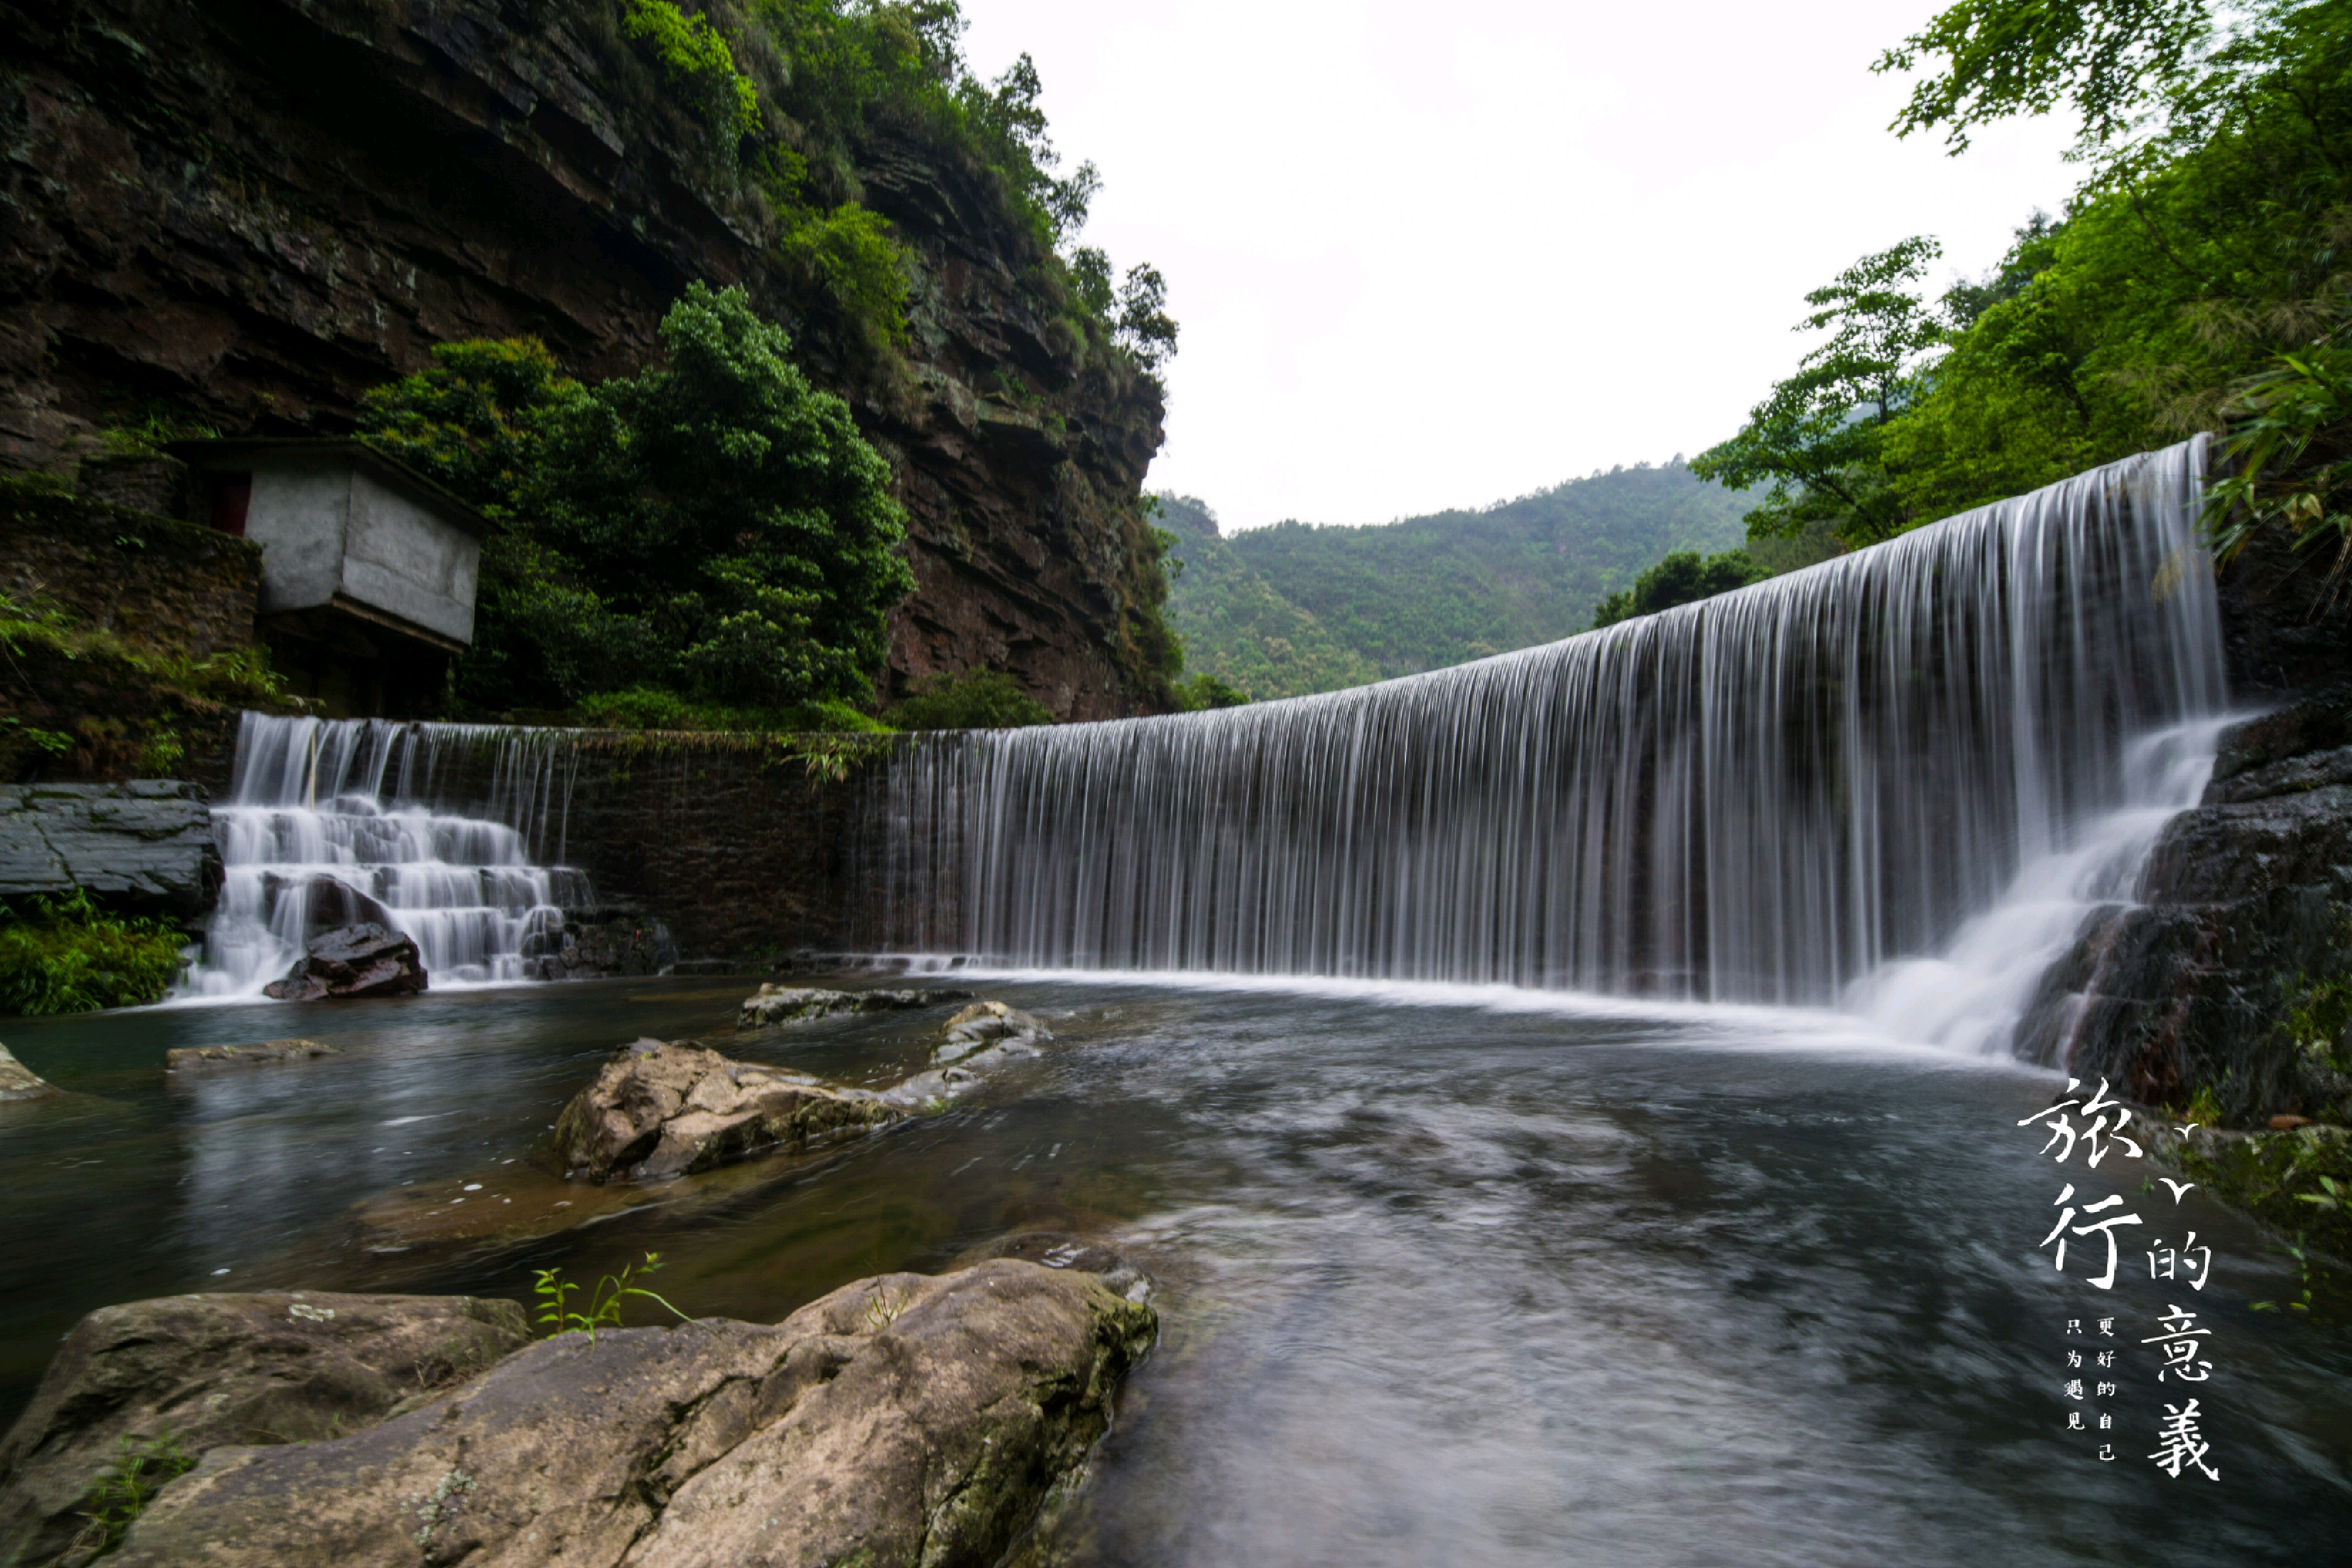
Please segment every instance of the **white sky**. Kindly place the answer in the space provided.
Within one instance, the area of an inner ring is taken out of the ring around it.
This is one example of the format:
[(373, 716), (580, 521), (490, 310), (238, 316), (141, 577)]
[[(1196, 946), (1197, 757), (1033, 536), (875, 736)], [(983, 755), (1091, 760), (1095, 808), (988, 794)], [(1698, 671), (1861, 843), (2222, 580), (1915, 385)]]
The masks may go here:
[(1169, 437), (1150, 482), (1207, 499), (1228, 528), (1278, 521), (1366, 522), (1490, 502), (1612, 465), (1697, 452), (1727, 435), (1806, 347), (1790, 329), (1814, 288), (1861, 255), (1922, 231), (1946, 243), (1937, 283), (1989, 267), (2033, 206), (2056, 209), (2074, 184), (2062, 124), (1997, 126), (1956, 161), (1935, 141), (1885, 131), (1908, 89), (1865, 68), (1939, 6), (1935, 0), (1651, 0), (1646, 4), (1360, 0), (964, 0), (971, 68), (992, 77), (1025, 48), (1035, 58), (1064, 169), (1091, 158), (1106, 180), (1085, 235), (1120, 267), (1150, 259), (1167, 275), (1181, 346), (1170, 369)]

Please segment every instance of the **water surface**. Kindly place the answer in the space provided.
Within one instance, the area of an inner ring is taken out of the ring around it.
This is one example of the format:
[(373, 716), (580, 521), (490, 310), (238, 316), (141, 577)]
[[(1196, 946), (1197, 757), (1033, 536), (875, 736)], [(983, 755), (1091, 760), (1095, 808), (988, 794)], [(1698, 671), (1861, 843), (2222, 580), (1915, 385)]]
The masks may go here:
[[(2352, 1375), (2345, 1333), (2250, 1311), (2290, 1285), (2270, 1238), (2193, 1192), (2179, 1212), (2128, 1159), (2059, 1170), (2015, 1123), (2049, 1100), (2053, 1077), (1875, 1041), (1832, 1016), (1617, 1006), (1404, 988), (1204, 988), (1068, 977), (976, 983), (1046, 1018), (1056, 1043), (949, 1113), (848, 1145), (656, 1191), (645, 1206), (546, 1234), (505, 1215), (551, 1213), (529, 1149), (611, 1046), (641, 1034), (688, 1038), (850, 1082), (889, 1082), (923, 1061), (936, 1012), (732, 1036), (737, 981), (637, 980), (470, 992), (351, 1006), (184, 1008), (10, 1024), (7, 1043), (68, 1097), (0, 1110), (0, 1396), (12, 1416), (65, 1329), (94, 1305), (184, 1290), (278, 1287), (471, 1291), (525, 1299), (533, 1268), (593, 1276), (658, 1248), (663, 1292), (690, 1312), (772, 1321), (845, 1281), (885, 1269), (937, 1269), (1024, 1231), (1110, 1239), (1156, 1277), (1166, 1329), (1059, 1533), (1075, 1562), (1097, 1564), (2314, 1563), (2344, 1561)], [(2152, 1281), (2132, 1247), (2111, 1294), (2036, 1249), (2065, 1181), (2085, 1200), (2118, 1191), (2157, 1232), (2196, 1228), (2218, 1253), (2205, 1291)], [(2170, 1479), (2148, 1461), (2163, 1402), (2183, 1397), (2139, 1340), (2175, 1300), (2213, 1330), (2200, 1399), (2221, 1480)], [(164, 1049), (303, 1032), (347, 1048), (321, 1061), (165, 1079)], [(2118, 1347), (2114, 1463), (2064, 1426), (2067, 1350)], [(449, 1219), (457, 1196), (501, 1219), (436, 1238), (385, 1228), (404, 1200)]]

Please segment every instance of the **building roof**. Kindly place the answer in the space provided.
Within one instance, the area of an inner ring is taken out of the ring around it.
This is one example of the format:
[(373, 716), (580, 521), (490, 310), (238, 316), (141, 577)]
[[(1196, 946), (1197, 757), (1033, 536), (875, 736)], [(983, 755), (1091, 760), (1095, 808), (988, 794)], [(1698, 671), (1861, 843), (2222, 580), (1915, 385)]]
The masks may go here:
[(253, 467), (270, 460), (341, 464), (359, 470), (445, 517), (450, 523), (479, 538), (495, 526), (470, 505), (429, 478), (362, 441), (352, 438), (247, 437), (177, 441), (165, 444), (166, 452), (197, 469), (214, 471)]

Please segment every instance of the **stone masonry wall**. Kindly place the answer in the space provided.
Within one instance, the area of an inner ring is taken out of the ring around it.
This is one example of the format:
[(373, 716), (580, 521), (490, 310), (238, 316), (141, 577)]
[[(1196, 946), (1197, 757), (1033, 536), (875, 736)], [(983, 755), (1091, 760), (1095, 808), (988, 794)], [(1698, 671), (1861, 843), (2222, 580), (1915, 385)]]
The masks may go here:
[(0, 591), (21, 606), (47, 603), (63, 611), (78, 623), (194, 660), (253, 647), (261, 554), (260, 547), (203, 526), (24, 486), (11, 486), (0, 498)]
[(667, 925), (682, 960), (730, 959), (742, 969), (769, 969), (799, 955), (843, 952), (852, 945), (861, 902), (855, 845), (866, 785), (860, 768), (833, 777), (756, 737), (584, 737), (564, 821), (541, 852), (587, 872), (604, 911), (638, 911)]

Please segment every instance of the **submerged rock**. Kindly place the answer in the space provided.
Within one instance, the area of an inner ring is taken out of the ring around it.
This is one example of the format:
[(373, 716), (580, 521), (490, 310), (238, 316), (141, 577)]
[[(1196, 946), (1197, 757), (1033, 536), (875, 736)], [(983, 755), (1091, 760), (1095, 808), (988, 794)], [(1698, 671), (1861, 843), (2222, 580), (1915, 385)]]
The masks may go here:
[(176, 1048), (166, 1052), (166, 1071), (177, 1071), (228, 1065), (258, 1065), (309, 1060), (341, 1053), (341, 1047), (309, 1039), (289, 1038), (251, 1044)]
[(0, 1103), (34, 1100), (56, 1095), (60, 1092), (23, 1065), (4, 1045), (0, 1045)]
[(1000, 1044), (1029, 1046), (1053, 1039), (1048, 1030), (1034, 1016), (997, 1000), (982, 1000), (961, 1009), (949, 1019), (943, 1030), (943, 1041), (934, 1055), (934, 1061), (942, 1064), (957, 1061)]
[(941, 1042), (934, 1051), (932, 1070), (916, 1074), (881, 1092), (880, 1098), (889, 1105), (933, 1111), (979, 1086), (987, 1071), (1014, 1061), (1040, 1056), (1039, 1043), (1052, 1040), (1051, 1032), (1034, 1016), (998, 1001), (983, 1000), (960, 1010), (943, 1026)]
[(331, 930), (308, 941), (305, 958), (299, 960), (285, 978), (265, 987), (265, 994), (278, 999), (303, 1001), (330, 998), (356, 998), (411, 995), (425, 990), (429, 980), (414, 940), (370, 920)]
[(115, 1458), (124, 1439), (151, 1445), (167, 1436), (189, 1457), (223, 1444), (291, 1444), (337, 1437), (371, 1427), (406, 1404), (477, 1375), (530, 1341), (522, 1309), (513, 1302), (457, 1297), (346, 1295), (324, 1292), (184, 1295), (104, 1308), (85, 1316), (68, 1336), (27, 1407), (0, 1445), (0, 1563), (49, 1563), (68, 1550), (86, 1521), (79, 1514), (101, 1469)]
[(296, 1446), (216, 1448), (152, 1501), (113, 1561), (128, 1568), (204, 1563), (220, 1568), (412, 1568), (420, 1562), (561, 1564), (565, 1568), (773, 1568), (856, 1562), (873, 1568), (998, 1562), (1107, 1426), (1117, 1382), (1148, 1351), (1157, 1328), (1152, 1309), (1108, 1291), (1091, 1275), (1006, 1260), (940, 1277), (896, 1273), (847, 1285), (772, 1326), (718, 1320), (538, 1341), (460, 1388), (352, 1437)]
[(808, 1075), (732, 1061), (696, 1043), (641, 1040), (615, 1052), (593, 1082), (564, 1106), (552, 1134), (553, 1152), (564, 1173), (602, 1182), (613, 1179), (645, 1180), (686, 1174), (771, 1149), (802, 1149), (831, 1137), (858, 1134), (898, 1118), (899, 1112), (868, 1092), (826, 1088)]
[(737, 1027), (747, 1029), (804, 1021), (845, 1014), (916, 1009), (969, 998), (971, 992), (952, 989), (893, 989), (854, 992), (810, 988), (791, 988), (764, 984), (740, 1009)]

